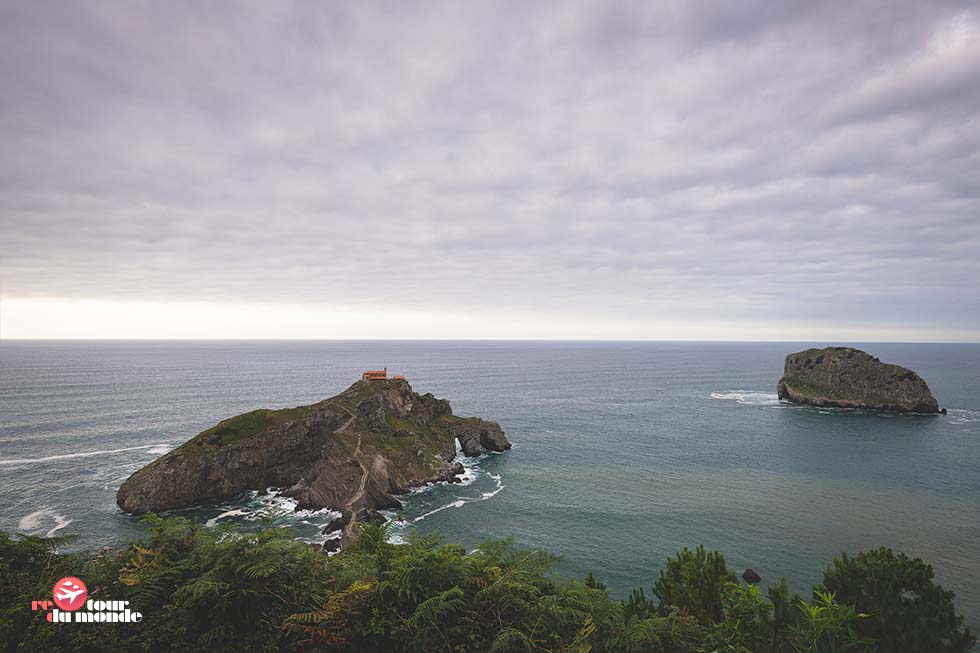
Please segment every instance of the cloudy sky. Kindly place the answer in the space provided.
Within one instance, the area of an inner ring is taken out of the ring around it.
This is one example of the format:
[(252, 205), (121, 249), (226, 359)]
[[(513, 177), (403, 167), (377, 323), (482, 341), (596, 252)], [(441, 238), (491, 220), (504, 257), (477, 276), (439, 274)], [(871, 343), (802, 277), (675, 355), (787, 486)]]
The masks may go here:
[(15, 0), (0, 4), (0, 337), (526, 338), (858, 340), (980, 340), (980, 12), (972, 2), (567, 2), (325, 3), (39, 2)]

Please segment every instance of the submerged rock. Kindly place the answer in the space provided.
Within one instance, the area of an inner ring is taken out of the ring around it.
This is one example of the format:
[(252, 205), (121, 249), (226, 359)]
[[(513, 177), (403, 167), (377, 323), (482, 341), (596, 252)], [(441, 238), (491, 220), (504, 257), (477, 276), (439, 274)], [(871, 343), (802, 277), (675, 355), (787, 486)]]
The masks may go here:
[(864, 408), (907, 413), (940, 413), (941, 409), (925, 381), (915, 371), (896, 365), (884, 363), (864, 351), (847, 347), (830, 347), (822, 349), (811, 349), (787, 355), (783, 374), (777, 385), (778, 398), (795, 403), (821, 407)]
[(760, 574), (751, 568), (747, 568), (743, 573), (742, 576), (745, 581), (751, 584), (755, 584), (761, 582), (762, 578)]
[(431, 481), (450, 480), (462, 472), (462, 466), (454, 462), (456, 437), (468, 442), (462, 447), (467, 455), (479, 455), (481, 449), (471, 447), (473, 432), (477, 442), (496, 452), (511, 447), (497, 423), (453, 415), (448, 401), (415, 393), (404, 379), (358, 381), (338, 395), (309, 406), (278, 410), (258, 410), (224, 420), (134, 473), (120, 486), (115, 499), (122, 510), (135, 514), (181, 508), (232, 497), (244, 491), (282, 486), (284, 495), (295, 499), (302, 509), (332, 508), (344, 514), (327, 527), (330, 531), (342, 530), (344, 544), (356, 535), (355, 522), (381, 518), (377, 511), (402, 507), (396, 496)]

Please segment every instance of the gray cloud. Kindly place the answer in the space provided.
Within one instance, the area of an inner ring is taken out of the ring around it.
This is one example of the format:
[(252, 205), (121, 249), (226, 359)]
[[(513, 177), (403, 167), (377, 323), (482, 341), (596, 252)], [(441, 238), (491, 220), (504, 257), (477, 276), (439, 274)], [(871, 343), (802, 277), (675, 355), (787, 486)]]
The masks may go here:
[(980, 334), (980, 13), (966, 2), (716, 3), (335, 3), (125, 3), (13, 2), (0, 5), (0, 217), (2, 292), (6, 298), (34, 297), (289, 302), (481, 312), (535, 308), (563, 316), (934, 327)]

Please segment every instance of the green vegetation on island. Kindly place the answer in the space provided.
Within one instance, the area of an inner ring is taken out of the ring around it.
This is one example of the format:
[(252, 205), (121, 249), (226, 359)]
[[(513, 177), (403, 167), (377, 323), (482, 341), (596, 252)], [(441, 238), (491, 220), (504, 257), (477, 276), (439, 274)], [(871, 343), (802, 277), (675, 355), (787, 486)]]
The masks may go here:
[(276, 410), (260, 409), (224, 420), (194, 437), (188, 444), (205, 446), (209, 445), (224, 446), (259, 435), (274, 428), (306, 417), (314, 411), (313, 405), (293, 408)]
[[(834, 559), (808, 600), (791, 594), (784, 580), (769, 587), (766, 593), (737, 579), (718, 552), (684, 549), (666, 563), (649, 595), (639, 587), (624, 601), (615, 601), (591, 574), (583, 581), (561, 579), (553, 571), (558, 558), (543, 551), (517, 549), (510, 540), (488, 540), (471, 552), (433, 536), (412, 535), (405, 545), (391, 544), (383, 524), (362, 524), (360, 536), (344, 551), (331, 557), (297, 540), (270, 515), (260, 531), (245, 532), (228, 525), (210, 529), (181, 518), (162, 518), (152, 514), (145, 516), (146, 536), (117, 551), (61, 552), (72, 537), (44, 538), (0, 533), (0, 650), (148, 651), (496, 651), (720, 653), (966, 653), (976, 641), (954, 609), (953, 594), (935, 584), (929, 565), (883, 548)], [(145, 616), (141, 623), (50, 624), (31, 602), (50, 598), (53, 585), (62, 576), (78, 576), (87, 586), (90, 600), (125, 601)]]

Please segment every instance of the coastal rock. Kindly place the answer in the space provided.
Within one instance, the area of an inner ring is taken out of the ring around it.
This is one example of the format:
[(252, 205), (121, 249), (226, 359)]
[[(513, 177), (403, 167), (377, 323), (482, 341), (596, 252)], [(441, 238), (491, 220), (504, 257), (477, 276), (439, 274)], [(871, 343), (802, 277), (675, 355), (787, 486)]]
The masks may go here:
[(464, 466), (460, 463), (455, 463), (442, 474), (440, 476), (437, 480), (446, 482), (457, 483), (461, 482), (458, 477), (465, 472)]
[(747, 568), (743, 573), (742, 576), (745, 581), (751, 584), (755, 584), (761, 582), (762, 578), (760, 574), (751, 568)]
[(512, 446), (497, 423), (473, 418), (457, 418), (452, 427), (452, 433), (458, 440), (465, 457), (475, 457), (480, 455), (482, 449), (497, 452), (505, 451)]
[(336, 518), (332, 520), (323, 528), (322, 533), (327, 534), (342, 530), (346, 523), (343, 516)]
[(309, 406), (277, 410), (258, 410), (222, 421), (134, 473), (120, 486), (115, 499), (122, 510), (135, 514), (181, 508), (233, 497), (244, 491), (280, 487), (304, 509), (332, 508), (345, 515), (328, 526), (331, 531), (342, 530), (344, 544), (356, 535), (355, 523), (382, 517), (376, 511), (401, 508), (396, 496), (426, 483), (453, 478), (462, 472), (462, 466), (452, 463), (457, 435), (462, 430), (467, 441), (486, 442), (486, 448), (497, 451), (511, 447), (497, 423), (453, 415), (448, 401), (416, 393), (404, 379), (358, 381), (342, 393)]
[(912, 370), (896, 365), (884, 363), (864, 351), (847, 347), (830, 347), (822, 349), (811, 349), (787, 355), (785, 362), (784, 374), (777, 385), (778, 398), (795, 403), (821, 407), (864, 408), (906, 413), (940, 413), (941, 409), (924, 380)]

